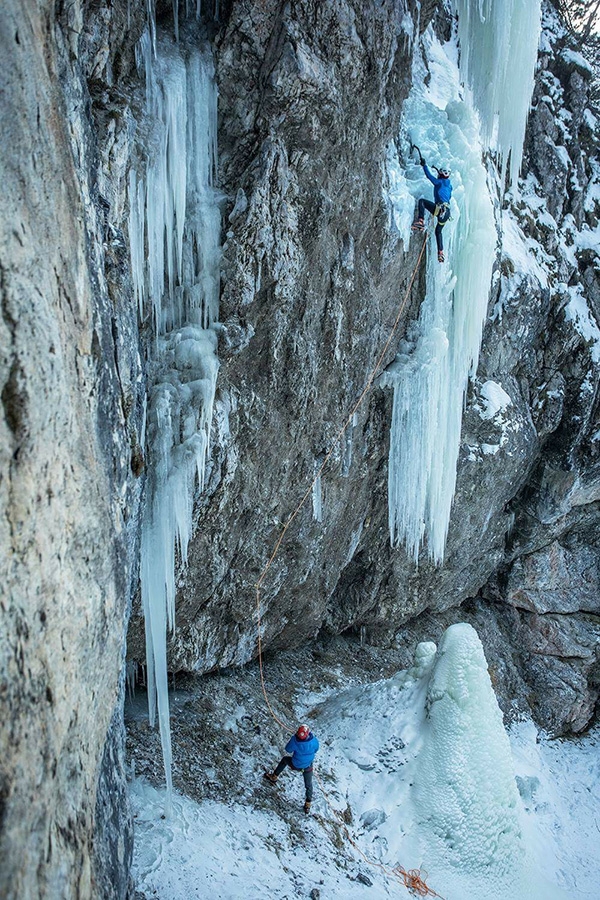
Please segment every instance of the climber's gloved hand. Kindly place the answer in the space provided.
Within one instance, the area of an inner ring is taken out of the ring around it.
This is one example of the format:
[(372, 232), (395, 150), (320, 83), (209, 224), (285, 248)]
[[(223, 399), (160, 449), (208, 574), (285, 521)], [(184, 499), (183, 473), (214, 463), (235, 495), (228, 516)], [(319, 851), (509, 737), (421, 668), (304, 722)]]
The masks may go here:
[(426, 161), (422, 156), (420, 162), (421, 166), (425, 167), (426, 165)]

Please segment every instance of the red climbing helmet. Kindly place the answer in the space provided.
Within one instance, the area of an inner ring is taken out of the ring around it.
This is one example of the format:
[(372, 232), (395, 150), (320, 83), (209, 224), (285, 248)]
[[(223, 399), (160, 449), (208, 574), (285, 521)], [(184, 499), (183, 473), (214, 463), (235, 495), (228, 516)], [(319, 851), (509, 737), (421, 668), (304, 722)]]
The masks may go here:
[(299, 726), (297, 730), (296, 735), (299, 740), (306, 740), (310, 734), (310, 730), (308, 726), (303, 724)]

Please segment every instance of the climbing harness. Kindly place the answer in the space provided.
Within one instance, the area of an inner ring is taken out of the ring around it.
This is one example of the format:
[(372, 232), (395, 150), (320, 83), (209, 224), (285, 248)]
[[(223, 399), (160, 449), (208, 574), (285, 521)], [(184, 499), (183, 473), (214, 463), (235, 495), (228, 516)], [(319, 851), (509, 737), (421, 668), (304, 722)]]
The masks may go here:
[[(333, 440), (330, 449), (325, 456), (311, 483), (287, 520), (275, 544), (274, 548), (255, 585), (258, 641), (257, 645), (261, 687), (266, 705), (274, 721), (285, 731), (292, 734), (296, 731), (295, 727), (288, 725), (275, 713), (269, 699), (265, 681), (262, 642), (261, 589), (267, 575), (277, 556), (285, 535), (303, 507), (327, 465), (337, 445), (352, 422), (355, 415), (373, 384), (381, 368), (405, 308), (427, 244), (428, 234), (426, 234), (418, 257), (390, 333), (360, 396)], [(369, 866), (379, 869), (389, 878), (398, 880), (415, 896), (443, 898), (427, 885), (419, 869), (406, 870), (399, 865), (392, 869), (368, 858), (351, 835), (339, 812), (333, 805), (316, 771), (314, 775), (328, 807), (338, 822), (347, 841)]]

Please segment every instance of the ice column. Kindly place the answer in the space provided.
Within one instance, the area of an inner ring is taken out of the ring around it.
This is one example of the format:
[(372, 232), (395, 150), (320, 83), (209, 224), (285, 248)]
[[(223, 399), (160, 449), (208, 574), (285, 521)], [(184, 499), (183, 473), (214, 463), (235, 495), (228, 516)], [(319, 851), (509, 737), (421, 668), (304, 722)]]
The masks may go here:
[[(469, 377), (476, 369), (495, 255), (496, 233), (493, 211), (482, 154), (478, 117), (458, 96), (458, 73), (449, 51), (430, 35), (428, 48), (431, 77), (429, 86), (424, 88), (424, 73), (417, 70), (413, 78), (414, 87), (403, 109), (403, 124), (430, 164), (450, 166), (453, 184), (452, 221), (443, 229), (447, 263), (439, 265), (433, 234), (428, 239), (426, 291), (417, 322), (411, 328), (394, 364), (384, 377), (394, 388), (388, 474), (388, 500), (390, 539), (393, 545), (404, 544), (416, 563), (422, 542), (436, 565), (443, 561), (452, 501), (454, 496), (464, 400)], [(397, 198), (398, 232), (402, 235), (417, 198), (433, 193), (419, 165), (410, 165), (402, 179), (397, 171), (392, 202)], [(411, 158), (409, 145), (402, 148), (406, 159)]]
[(520, 172), (526, 123), (533, 91), (535, 67), (541, 28), (541, 0), (453, 0), (458, 16), (458, 31), (461, 53), (461, 75), (470, 88), (482, 122), (482, 135), (485, 146), (498, 150), (502, 158), (504, 169), (510, 157), (510, 180), (514, 185)]
[(482, 645), (475, 630), (469, 624), (459, 623), (448, 628), (442, 637), (429, 682), (427, 696), (428, 726), (424, 734), (425, 744), (418, 758), (414, 779), (415, 797), (422, 819), (432, 831), (432, 846), (439, 842), (442, 856), (450, 856), (452, 862), (466, 871), (484, 873), (486, 877), (506, 875), (517, 870), (522, 861), (524, 850), (518, 816), (519, 799), (510, 745), (490, 678)]
[(167, 628), (175, 628), (175, 570), (177, 557), (185, 564), (191, 532), (195, 490), (204, 487), (218, 366), (215, 324), (218, 314), (220, 244), (220, 215), (214, 188), (216, 157), (216, 91), (210, 53), (196, 48), (186, 53), (170, 42), (157, 42), (156, 53), (149, 33), (144, 34), (138, 48), (138, 64), (146, 72), (147, 111), (140, 131), (147, 134), (144, 169), (131, 172), (129, 187), (129, 233), (135, 296), (142, 316), (151, 316), (156, 338), (152, 358), (148, 360), (149, 386), (146, 432), (147, 481), (141, 545), (141, 590), (146, 633), (149, 711), (152, 724), (158, 714), (169, 800), (172, 786), (166, 646)]

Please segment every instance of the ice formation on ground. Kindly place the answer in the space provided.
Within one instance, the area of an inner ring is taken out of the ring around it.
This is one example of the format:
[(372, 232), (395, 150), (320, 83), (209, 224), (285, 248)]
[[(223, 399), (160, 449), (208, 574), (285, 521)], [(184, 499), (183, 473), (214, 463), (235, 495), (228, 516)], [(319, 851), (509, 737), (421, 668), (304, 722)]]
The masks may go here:
[[(519, 799), (510, 747), (491, 682), (481, 642), (471, 625), (459, 624), (446, 630), (437, 653), (433, 643), (418, 645), (413, 668), (385, 682), (347, 690), (324, 704), (316, 721), (334, 732), (335, 760), (328, 763), (336, 773), (338, 794), (348, 798), (356, 819), (362, 822), (363, 849), (373, 858), (391, 867), (399, 860), (406, 868), (423, 861), (426, 870), (441, 869), (446, 879), (455, 868), (477, 880), (482, 873), (512, 882), (515, 873), (520, 874), (524, 850), (519, 819)], [(381, 718), (372, 712), (379, 709)]]
[(521, 165), (525, 130), (533, 89), (536, 60), (541, 28), (541, 0), (453, 0), (458, 16), (458, 34), (461, 54), (460, 61), (461, 76), (469, 86), (482, 123), (482, 139), (485, 146), (498, 151), (502, 159), (503, 171), (510, 157), (510, 182), (516, 184)]
[(134, 288), (141, 316), (151, 315), (156, 337), (154, 356), (148, 361), (149, 387), (147, 422), (147, 480), (141, 544), (141, 590), (146, 632), (148, 693), (151, 723), (158, 712), (168, 792), (171, 793), (171, 760), (166, 649), (167, 624), (172, 630), (175, 623), (175, 571), (177, 556), (185, 564), (191, 531), (195, 489), (204, 487), (218, 366), (215, 324), (218, 316), (220, 215), (213, 184), (216, 161), (216, 91), (210, 51), (194, 47), (186, 49), (164, 38), (155, 45), (150, 32), (144, 33), (138, 48), (138, 63), (146, 77), (146, 112), (142, 128), (147, 130), (147, 155), (145, 166), (131, 171), (129, 197), (130, 205), (129, 228)]
[(518, 866), (523, 850), (517, 809), (518, 796), (509, 741), (504, 728), (502, 717), (492, 686), (482, 645), (474, 629), (469, 624), (456, 624), (447, 629), (441, 641), (427, 691), (428, 722), (415, 776), (415, 800), (422, 823), (429, 826), (454, 864), (466, 870), (505, 876)]
[[(304, 687), (299, 694), (302, 705), (295, 710), (297, 721), (309, 720), (322, 741), (316, 768), (335, 809), (344, 815), (354, 840), (372, 862), (426, 869), (428, 884), (449, 900), (473, 896), (485, 900), (513, 900), (517, 897), (596, 900), (599, 869), (596, 848), (600, 776), (597, 733), (572, 741), (548, 741), (531, 722), (518, 722), (506, 737), (478, 637), (469, 625), (457, 625), (445, 633), (438, 653), (433, 643), (419, 644), (413, 668), (369, 685), (329, 688), (307, 697)], [(147, 896), (167, 896), (172, 900), (206, 897), (253, 900), (266, 896), (308, 896), (314, 887), (329, 898), (398, 897), (405, 890), (365, 863), (346, 842), (340, 842), (331, 811), (317, 785), (314, 802), (315, 815), (307, 819), (301, 814), (302, 779), (283, 778), (276, 793), (260, 791), (262, 760), (249, 754), (245, 740), (233, 753), (233, 761), (246, 790), (244, 803), (193, 800), (175, 795), (175, 817), (166, 821), (159, 818), (165, 795), (139, 780), (133, 783), (133, 803), (137, 821), (134, 861), (135, 886)], [(221, 712), (229, 734), (245, 730), (236, 720), (247, 718), (243, 709), (232, 717), (231, 710)], [(359, 869), (374, 883), (371, 887), (355, 880)]]
[[(389, 525), (392, 545), (404, 544), (416, 563), (422, 543), (426, 543), (428, 555), (438, 564), (442, 562), (455, 487), (464, 398), (469, 376), (476, 371), (497, 240), (492, 203), (487, 184), (487, 172), (483, 165), (478, 116), (461, 98), (455, 44), (441, 45), (430, 31), (423, 42), (431, 78), (425, 88), (425, 60), (417, 57), (411, 94), (405, 104), (401, 128), (403, 154), (408, 161), (411, 157), (410, 144), (404, 136), (407, 132), (431, 165), (449, 165), (453, 184), (452, 221), (443, 229), (447, 263), (439, 265), (433, 235), (429, 238), (425, 299), (393, 366), (383, 376), (394, 388), (388, 479)], [(387, 166), (392, 190), (390, 197), (396, 227), (406, 246), (416, 198), (433, 194), (416, 160), (402, 172), (392, 150)]]

